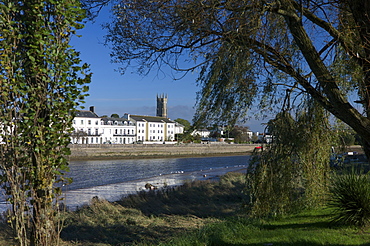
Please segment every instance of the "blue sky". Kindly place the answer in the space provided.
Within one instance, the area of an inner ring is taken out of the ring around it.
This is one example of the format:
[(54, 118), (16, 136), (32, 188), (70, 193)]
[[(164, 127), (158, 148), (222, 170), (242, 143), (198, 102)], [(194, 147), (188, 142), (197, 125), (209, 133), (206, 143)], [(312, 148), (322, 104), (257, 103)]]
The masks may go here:
[[(157, 94), (166, 94), (168, 97), (168, 117), (172, 119), (181, 118), (191, 121), (195, 112), (194, 107), (196, 100), (196, 92), (200, 90), (196, 83), (197, 74), (189, 74), (180, 80), (174, 80), (172, 76), (161, 72), (153, 71), (148, 75), (144, 77), (137, 75), (134, 70), (129, 70), (123, 75), (116, 71), (119, 66), (110, 62), (110, 49), (102, 44), (107, 31), (102, 29), (101, 24), (109, 21), (109, 15), (106, 7), (94, 23), (90, 22), (86, 23), (85, 28), (76, 33), (83, 37), (73, 37), (71, 44), (76, 50), (80, 52), (80, 57), (83, 62), (90, 64), (90, 69), (93, 74), (89, 92), (90, 96), (86, 98), (86, 102), (85, 107), (95, 106), (95, 112), (99, 115), (109, 115), (116, 113), (121, 116), (125, 113), (155, 116), (156, 112), (156, 98)], [(252, 120), (246, 124), (253, 131), (264, 131), (260, 121)]]

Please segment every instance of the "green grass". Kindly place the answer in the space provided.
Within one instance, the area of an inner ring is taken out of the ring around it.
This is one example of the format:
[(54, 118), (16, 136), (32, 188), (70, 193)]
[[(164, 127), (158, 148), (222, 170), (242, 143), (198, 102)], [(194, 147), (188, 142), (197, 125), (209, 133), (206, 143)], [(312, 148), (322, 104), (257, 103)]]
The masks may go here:
[(332, 227), (329, 222), (330, 218), (330, 210), (324, 209), (299, 214), (294, 216), (272, 220), (263, 221), (261, 220), (252, 220), (245, 217), (232, 217), (222, 222), (206, 225), (198, 231), (172, 240), (167, 243), (159, 244), (162, 245), (180, 246), (195, 245), (230, 246), (243, 245), (272, 245), (276, 246), (299, 245), (308, 245), (312, 246), (321, 245), (370, 245), (370, 236), (368, 232), (360, 231), (350, 227)]

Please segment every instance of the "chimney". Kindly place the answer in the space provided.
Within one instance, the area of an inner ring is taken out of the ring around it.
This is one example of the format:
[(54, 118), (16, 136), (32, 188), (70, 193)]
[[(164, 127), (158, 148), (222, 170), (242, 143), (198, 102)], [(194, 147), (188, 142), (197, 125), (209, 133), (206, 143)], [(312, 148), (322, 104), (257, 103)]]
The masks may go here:
[(94, 106), (90, 106), (90, 111), (94, 113), (95, 113), (95, 107)]

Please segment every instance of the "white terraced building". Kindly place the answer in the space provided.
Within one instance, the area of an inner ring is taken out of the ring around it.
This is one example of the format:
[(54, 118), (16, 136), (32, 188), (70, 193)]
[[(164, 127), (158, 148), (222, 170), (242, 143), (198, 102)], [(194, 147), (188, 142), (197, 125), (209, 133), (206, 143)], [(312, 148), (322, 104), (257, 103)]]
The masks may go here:
[(135, 123), (137, 131), (136, 130), (137, 137), (137, 141), (146, 142), (157, 142), (174, 141), (176, 132), (175, 129), (177, 123), (169, 119), (164, 117), (159, 117), (145, 116), (125, 114), (124, 118)]
[(125, 114), (122, 118), (100, 117), (94, 112), (94, 107), (90, 107), (90, 110), (80, 110), (76, 112), (76, 115), (73, 121), (73, 128), (74, 130), (71, 136), (71, 143), (76, 144), (102, 144), (106, 143), (113, 144), (131, 144), (137, 142), (149, 144), (154, 143), (174, 143), (176, 133), (177, 134), (182, 134), (184, 129), (182, 125), (165, 117), (144, 116)]

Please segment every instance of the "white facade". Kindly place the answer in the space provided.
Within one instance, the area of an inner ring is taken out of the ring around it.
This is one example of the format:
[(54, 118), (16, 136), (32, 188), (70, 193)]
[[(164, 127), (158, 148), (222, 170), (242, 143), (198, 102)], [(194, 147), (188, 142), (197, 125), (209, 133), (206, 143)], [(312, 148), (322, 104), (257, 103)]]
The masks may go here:
[(136, 127), (134, 123), (121, 118), (112, 118), (104, 117), (106, 118), (102, 118), (103, 123), (102, 127), (103, 131), (102, 137), (103, 139), (103, 143), (116, 144), (130, 144), (135, 142), (136, 140)]
[(136, 124), (137, 141), (144, 142), (161, 142), (174, 141), (176, 132), (175, 128), (176, 122), (169, 120), (168, 118), (160, 117), (145, 116), (125, 114), (124, 117), (126, 119), (135, 122)]
[(209, 130), (205, 129), (200, 129), (202, 130), (195, 130), (190, 134), (193, 136), (197, 136), (197, 135), (203, 138), (208, 138), (210, 136), (211, 132)]
[(100, 118), (92, 111), (81, 110), (76, 112), (76, 115), (73, 121), (73, 132), (71, 136), (71, 142), (74, 144), (85, 144), (102, 143), (102, 139), (101, 137), (103, 133), (103, 129), (102, 127), (103, 123)]
[(142, 116), (127, 114), (122, 118), (99, 117), (94, 112), (94, 108), (91, 106), (90, 111), (84, 110), (77, 111), (73, 123), (73, 127), (74, 131), (71, 135), (71, 143), (76, 144), (131, 144), (136, 142), (155, 143), (160, 143), (171, 142), (175, 140), (175, 134), (183, 133), (183, 127), (182, 125), (163, 117)]

